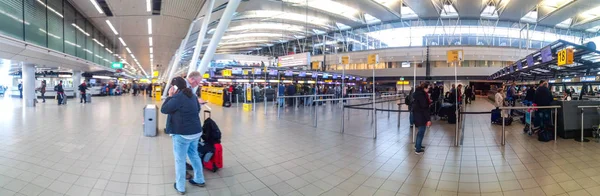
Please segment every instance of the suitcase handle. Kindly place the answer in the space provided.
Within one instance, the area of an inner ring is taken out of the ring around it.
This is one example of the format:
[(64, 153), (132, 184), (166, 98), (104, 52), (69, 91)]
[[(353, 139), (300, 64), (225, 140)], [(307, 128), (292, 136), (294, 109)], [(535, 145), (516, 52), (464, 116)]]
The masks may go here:
[(211, 115), (211, 111), (205, 110), (204, 111), (203, 115), (204, 113), (204, 119), (208, 119), (206, 117), (207, 112), (210, 119)]

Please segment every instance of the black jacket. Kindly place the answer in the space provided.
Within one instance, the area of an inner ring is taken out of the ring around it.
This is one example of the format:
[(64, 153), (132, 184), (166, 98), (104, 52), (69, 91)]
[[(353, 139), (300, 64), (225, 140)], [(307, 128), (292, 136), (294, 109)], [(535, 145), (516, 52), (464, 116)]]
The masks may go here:
[(535, 97), (535, 95), (536, 91), (532, 88), (528, 88), (527, 92), (526, 90), (526, 95), (525, 100), (532, 102), (534, 101)]
[(207, 118), (204, 122), (204, 124), (202, 128), (203, 130), (202, 137), (201, 135), (202, 141), (203, 141), (210, 146), (212, 146), (216, 143), (221, 143), (221, 133), (219, 128), (216, 123), (211, 118)]
[(549, 89), (548, 88), (544, 86), (539, 86), (541, 87), (538, 87), (535, 93), (534, 102), (536, 104), (539, 106), (550, 106), (553, 100), (553, 96)]
[(426, 126), (426, 123), (431, 120), (430, 119), (429, 99), (426, 93), (423, 89), (417, 89), (417, 90), (413, 95), (412, 109), (414, 118), (414, 122), (415, 126), (419, 127), (422, 126)]

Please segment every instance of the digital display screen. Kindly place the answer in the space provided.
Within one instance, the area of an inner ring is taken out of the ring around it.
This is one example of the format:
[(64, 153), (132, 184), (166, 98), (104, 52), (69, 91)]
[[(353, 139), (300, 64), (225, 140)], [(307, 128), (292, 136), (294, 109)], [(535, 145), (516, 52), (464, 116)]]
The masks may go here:
[(90, 78), (89, 83), (94, 84), (96, 83), (96, 79), (91, 79)]
[(302, 71), (300, 72), (299, 73), (299, 77), (305, 77), (306, 76), (306, 72)]
[(367, 79), (368, 78), (363, 78), (363, 82), (364, 80), (366, 83)]
[(284, 76), (293, 76), (293, 71), (289, 70), (287, 70), (284, 72)]
[(337, 79), (339, 77), (338, 74), (333, 74), (332, 78), (335, 79)]
[(520, 70), (522, 69), (522, 62), (520, 59), (517, 63), (517, 69)]
[(329, 74), (327, 73), (323, 73), (322, 79), (323, 78), (329, 78)]
[(514, 71), (514, 66), (510, 66), (510, 73), (513, 73)]
[(313, 72), (312, 74), (312, 78), (317, 78), (318, 76), (318, 72)]
[(552, 60), (552, 54), (550, 46), (546, 46), (548, 47), (543, 48), (541, 51), (542, 62), (545, 63), (543, 62), (548, 62)]
[(274, 69), (273, 70), (269, 70), (269, 75), (273, 76), (277, 76), (278, 74), (278, 70)]
[(530, 67), (534, 65), (533, 57), (532, 55), (528, 55), (526, 58), (528, 68), (529, 67)]
[(232, 74), (239, 75), (241, 75), (243, 72), (242, 68), (232, 68)]
[(258, 75), (262, 74), (262, 69), (260, 68), (254, 68), (253, 73), (254, 75)]

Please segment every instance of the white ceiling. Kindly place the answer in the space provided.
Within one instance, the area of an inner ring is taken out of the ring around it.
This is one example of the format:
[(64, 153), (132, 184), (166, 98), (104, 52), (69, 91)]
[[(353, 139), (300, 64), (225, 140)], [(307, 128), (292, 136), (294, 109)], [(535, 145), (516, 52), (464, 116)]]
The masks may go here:
[[(162, 0), (161, 12), (160, 15), (154, 15), (146, 10), (146, 0), (105, 0), (113, 14), (113, 17), (108, 17), (104, 14), (99, 13), (90, 0), (71, 0), (71, 3), (83, 14), (98, 28), (111, 39), (117, 48), (118, 54), (130, 64), (139, 70), (138, 67), (123, 45), (119, 42), (118, 37), (122, 38), (148, 75), (151, 75), (149, 41), (149, 37), (153, 36), (153, 46), (154, 68), (162, 72), (165, 70), (172, 56), (178, 48), (187, 31), (189, 26), (204, 4), (204, 0)], [(109, 19), (119, 34), (118, 36), (114, 34), (105, 21)], [(152, 35), (148, 35), (148, 19), (152, 18)], [(156, 68), (156, 65), (163, 65), (162, 67)]]

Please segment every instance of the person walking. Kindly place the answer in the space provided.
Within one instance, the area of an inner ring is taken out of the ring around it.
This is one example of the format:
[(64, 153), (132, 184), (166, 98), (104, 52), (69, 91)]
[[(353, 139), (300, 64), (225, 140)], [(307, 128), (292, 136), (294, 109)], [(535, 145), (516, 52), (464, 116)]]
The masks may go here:
[(431, 126), (430, 111), (429, 106), (431, 102), (430, 98), (428, 97), (429, 85), (428, 83), (424, 83), (419, 85), (415, 91), (413, 95), (412, 106), (412, 110), (414, 117), (414, 123), (418, 130), (416, 138), (415, 147), (415, 154), (423, 154), (425, 146), (422, 146), (422, 142), (424, 138), (425, 132), (427, 127)]
[(18, 87), (19, 94), (19, 98), (21, 98), (22, 100), (23, 96), (22, 90), (23, 92), (23, 87), (22, 82), (19, 82)]
[(79, 92), (80, 90), (80, 103), (87, 103), (86, 94), (86, 90), (88, 89), (87, 85), (85, 81), (83, 81), (82, 84), (81, 83), (78, 87)]
[(46, 87), (47, 83), (46, 85), (46, 80), (43, 80), (41, 84), (40, 89), (41, 96), (43, 100), (42, 104), (43, 103), (45, 103), (45, 97)]
[(205, 187), (205, 182), (202, 165), (198, 151), (198, 146), (199, 140), (202, 134), (202, 128), (199, 116), (201, 104), (198, 98), (189, 86), (186, 80), (181, 77), (176, 77), (171, 82), (172, 86), (168, 91), (168, 97), (162, 105), (160, 112), (167, 115), (166, 133), (172, 136), (173, 149), (175, 162), (175, 178), (174, 188), (179, 194), (183, 195), (186, 191), (185, 181), (186, 177), (186, 157), (189, 158), (194, 171), (193, 178), (189, 180), (189, 184), (200, 187)]
[(58, 105), (64, 104), (63, 99), (66, 99), (66, 97), (64, 93), (64, 89), (62, 85), (62, 80), (58, 82), (60, 83), (54, 87), (56, 88), (54, 89), (57, 94)]

